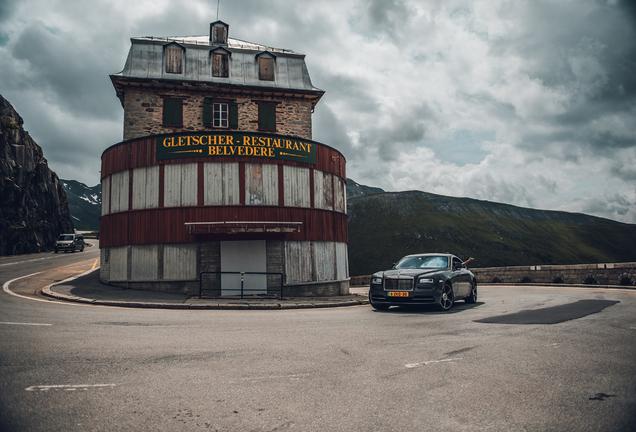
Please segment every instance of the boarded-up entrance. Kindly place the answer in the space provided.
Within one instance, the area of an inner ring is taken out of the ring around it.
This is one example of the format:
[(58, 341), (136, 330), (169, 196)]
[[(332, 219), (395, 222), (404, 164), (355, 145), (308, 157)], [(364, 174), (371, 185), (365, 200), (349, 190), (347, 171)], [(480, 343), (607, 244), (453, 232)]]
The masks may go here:
[[(254, 241), (224, 241), (220, 242), (221, 261), (221, 272), (255, 272), (266, 273), (266, 240), (256, 240)], [(245, 274), (243, 282), (244, 295), (263, 294), (267, 293), (267, 276), (264, 274)], [(240, 274), (221, 274), (221, 295), (240, 295), (241, 283), (241, 278)]]

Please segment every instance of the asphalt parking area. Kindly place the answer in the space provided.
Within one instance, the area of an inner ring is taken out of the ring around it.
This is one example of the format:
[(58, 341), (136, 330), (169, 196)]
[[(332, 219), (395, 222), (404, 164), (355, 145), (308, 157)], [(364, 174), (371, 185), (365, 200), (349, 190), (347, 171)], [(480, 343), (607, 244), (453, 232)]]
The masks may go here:
[(620, 302), (609, 300), (580, 300), (573, 303), (552, 307), (530, 310), (524, 310), (519, 312), (486, 318), (474, 321), (481, 323), (508, 324), (555, 324), (577, 319), (600, 312), (604, 309)]

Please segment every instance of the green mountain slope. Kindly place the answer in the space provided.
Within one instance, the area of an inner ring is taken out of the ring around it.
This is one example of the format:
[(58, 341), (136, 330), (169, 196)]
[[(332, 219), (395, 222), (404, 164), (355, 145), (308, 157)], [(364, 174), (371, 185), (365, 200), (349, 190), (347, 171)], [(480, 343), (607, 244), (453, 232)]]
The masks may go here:
[(364, 195), (348, 199), (349, 229), (349, 262), (351, 276), (366, 275), (386, 268), (406, 254), (424, 252), (451, 252), (463, 258), (474, 257), (471, 267), (558, 264), (571, 264), (636, 261), (636, 226), (581, 214), (529, 209), (502, 204), (465, 198), (454, 198), (416, 191)]

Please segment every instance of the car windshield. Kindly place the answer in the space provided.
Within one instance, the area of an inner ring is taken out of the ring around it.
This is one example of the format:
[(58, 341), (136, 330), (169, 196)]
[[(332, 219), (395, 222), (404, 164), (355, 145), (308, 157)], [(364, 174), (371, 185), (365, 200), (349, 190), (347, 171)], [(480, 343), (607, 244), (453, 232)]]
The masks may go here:
[(73, 236), (71, 235), (60, 235), (57, 240), (60, 241), (71, 241), (73, 240)]
[(396, 264), (395, 268), (399, 269), (416, 268), (446, 268), (448, 261), (447, 257), (441, 256), (413, 256), (411, 257), (406, 257), (401, 260)]

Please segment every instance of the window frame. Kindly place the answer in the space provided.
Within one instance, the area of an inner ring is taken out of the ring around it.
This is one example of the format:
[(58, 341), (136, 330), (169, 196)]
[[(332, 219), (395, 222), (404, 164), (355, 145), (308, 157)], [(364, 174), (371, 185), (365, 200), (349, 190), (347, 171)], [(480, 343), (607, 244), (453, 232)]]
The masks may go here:
[[(235, 100), (205, 98), (203, 101), (203, 123), (206, 128), (219, 129), (238, 129), (238, 104)], [(214, 105), (216, 104), (223, 105), (223, 104), (227, 106), (227, 126), (214, 126)]]
[[(226, 101), (211, 101), (211, 120), (212, 128), (219, 129), (229, 129), (230, 103)], [(218, 120), (215, 115), (217, 113), (216, 109), (217, 105), (220, 108), (225, 107), (225, 119), (222, 118), (223, 110), (218, 110), (219, 116)], [(225, 125), (221, 125), (224, 119)], [(219, 121), (219, 125), (216, 124), (217, 120)]]

